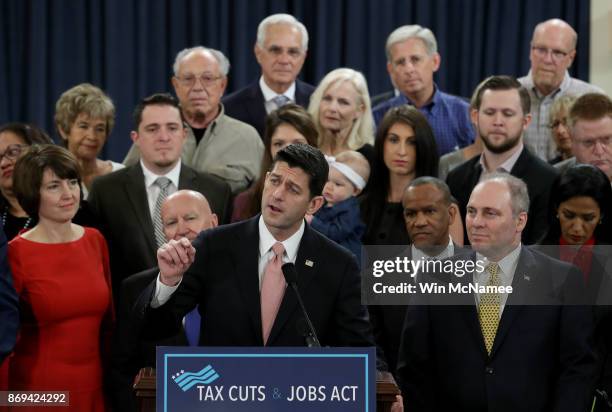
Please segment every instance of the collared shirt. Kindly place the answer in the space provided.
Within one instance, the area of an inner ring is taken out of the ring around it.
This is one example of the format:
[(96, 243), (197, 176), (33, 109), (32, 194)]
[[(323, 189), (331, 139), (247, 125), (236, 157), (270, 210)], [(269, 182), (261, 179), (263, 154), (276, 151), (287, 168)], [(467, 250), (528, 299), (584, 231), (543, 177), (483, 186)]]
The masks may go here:
[(170, 179), (171, 183), (168, 187), (168, 195), (175, 193), (178, 189), (181, 166), (180, 158), (176, 165), (165, 175), (158, 175), (147, 169), (142, 160), (140, 160), (141, 166), (143, 171), (145, 187), (147, 192), (147, 199), (152, 220), (154, 217), (154, 213), (155, 205), (161, 189), (155, 182), (158, 177), (165, 177)]
[[(223, 105), (220, 105), (219, 115), (208, 126), (199, 144), (196, 140), (191, 127), (187, 124), (187, 133), (182, 152), (182, 160), (184, 164), (200, 172), (212, 174), (226, 181), (230, 186), (234, 194), (246, 189), (249, 185), (259, 177), (264, 148), (262, 141), (257, 132), (252, 126), (225, 115)], [(133, 145), (123, 162), (127, 166), (136, 163), (140, 156), (137, 146)]]
[[(273, 99), (279, 95), (268, 86), (264, 80), (263, 76), (261, 76), (259, 82), (260, 87), (264, 98), (264, 102), (266, 110), (268, 114), (277, 109), (278, 109), (277, 105), (274, 103)], [(282, 95), (288, 98), (290, 102), (295, 102), (295, 95), (296, 85), (295, 80), (291, 85)]]
[[(273, 252), (271, 248), (277, 241), (268, 229), (263, 220), (261, 215), (258, 222), (259, 236), (259, 256), (258, 265), (259, 287), (261, 290), (261, 286), (265, 267), (269, 260), (273, 258)], [(301, 225), (295, 233), (287, 239), (281, 242), (286, 250), (283, 256), (283, 263), (295, 263), (299, 246), (306, 226), (303, 219)], [(164, 304), (178, 288), (181, 282), (174, 286), (169, 286), (162, 284), (159, 273), (156, 282), (156, 288), (151, 303), (151, 307), (155, 308)]]
[(481, 155), (479, 159), (479, 163), (482, 168), (482, 172), (479, 181), (483, 179), (487, 174), (495, 172), (502, 172), (511, 173), (512, 169), (523, 151), (524, 145), (520, 142), (515, 149), (516, 151), (505, 161), (494, 170), (490, 170), (485, 161), (485, 152)]
[[(260, 290), (262, 282), (264, 271), (268, 261), (274, 257), (274, 253), (271, 248), (277, 241), (271, 233), (265, 224), (262, 216), (260, 216), (258, 225), (259, 231), (259, 252), (258, 273)], [(305, 229), (305, 224), (302, 218), (302, 222), (298, 230), (291, 236), (287, 239), (281, 242), (285, 250), (283, 257), (283, 263), (295, 263), (300, 242)]]
[(578, 97), (586, 93), (594, 92), (597, 93), (605, 93), (603, 90), (584, 81), (570, 77), (568, 72), (566, 71), (564, 78), (559, 87), (550, 94), (543, 97), (534, 85), (531, 69), (527, 75), (517, 80), (528, 90), (531, 100), (531, 110), (532, 120), (527, 130), (524, 135), (525, 144), (530, 148), (531, 152), (546, 161), (552, 159), (556, 154), (556, 145), (552, 139), (552, 135), (548, 126), (550, 109), (555, 99), (567, 95)]
[(427, 260), (443, 260), (448, 258), (454, 255), (454, 245), (452, 239), (449, 234), (449, 240), (447, 245), (439, 254), (435, 256), (431, 256), (427, 254), (413, 245), (411, 247), (412, 256), (412, 260), (414, 261), (422, 259)]
[[(497, 263), (499, 264), (498, 274), (500, 277), (500, 286), (511, 286), (513, 281), (521, 250), (522, 243), (519, 243), (519, 245)], [(486, 266), (490, 263), (495, 263), (477, 252), (476, 259), (484, 262), (485, 271), (474, 271), (473, 283), (482, 286), (486, 286), (488, 284), (491, 274), (486, 270)], [(508, 294), (501, 294), (500, 311), (500, 318), (502, 314), (508, 298)], [(476, 306), (479, 304), (480, 297), (478, 293), (475, 293)]]
[[(451, 95), (441, 92), (434, 84), (434, 94), (430, 103), (418, 109), (424, 114), (432, 128), (436, 139), (439, 154), (442, 155), (463, 147), (470, 145), (474, 141), (475, 131), (469, 117), (469, 103), (456, 96)], [(406, 104), (414, 105), (405, 95), (401, 94), (400, 95), (381, 103), (373, 109), (373, 115), (376, 125), (378, 126), (389, 109)]]

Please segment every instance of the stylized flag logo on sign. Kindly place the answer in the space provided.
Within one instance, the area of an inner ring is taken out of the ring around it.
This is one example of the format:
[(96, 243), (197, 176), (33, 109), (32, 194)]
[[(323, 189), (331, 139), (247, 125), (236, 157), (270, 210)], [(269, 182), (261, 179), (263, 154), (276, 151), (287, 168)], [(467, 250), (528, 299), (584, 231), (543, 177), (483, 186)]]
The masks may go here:
[(186, 372), (182, 370), (178, 373), (176, 375), (172, 375), (172, 378), (177, 385), (185, 392), (194, 386), (198, 384), (209, 384), (215, 381), (220, 377), (218, 373), (213, 369), (211, 365), (208, 365), (198, 372)]

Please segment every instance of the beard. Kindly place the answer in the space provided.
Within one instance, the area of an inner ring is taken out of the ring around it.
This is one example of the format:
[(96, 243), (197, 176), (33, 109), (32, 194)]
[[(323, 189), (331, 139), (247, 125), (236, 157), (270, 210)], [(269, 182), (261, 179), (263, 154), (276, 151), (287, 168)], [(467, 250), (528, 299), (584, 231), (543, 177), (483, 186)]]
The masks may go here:
[(481, 133), (479, 133), (485, 147), (491, 152), (495, 154), (500, 154), (512, 149), (518, 145), (522, 136), (522, 132), (521, 132), (513, 136), (507, 136), (506, 140), (496, 145), (491, 142), (488, 135), (484, 135)]

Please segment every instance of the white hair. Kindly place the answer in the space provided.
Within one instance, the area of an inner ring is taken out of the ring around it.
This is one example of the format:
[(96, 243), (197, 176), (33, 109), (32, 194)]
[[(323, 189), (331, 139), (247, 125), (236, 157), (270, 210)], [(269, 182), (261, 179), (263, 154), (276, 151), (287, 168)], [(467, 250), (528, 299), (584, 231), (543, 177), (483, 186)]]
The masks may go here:
[(180, 65), (183, 59), (187, 57), (190, 53), (210, 53), (215, 59), (218, 63), (220, 72), (224, 77), (228, 75), (230, 67), (230, 63), (228, 59), (221, 51), (214, 49), (201, 46), (196, 46), (191, 48), (186, 48), (179, 52), (176, 57), (173, 66), (173, 71), (175, 76), (179, 75), (178, 74)]
[(395, 44), (412, 38), (417, 38), (423, 41), (428, 54), (430, 56), (437, 53), (437, 41), (432, 31), (419, 25), (404, 25), (394, 30), (387, 38), (385, 49), (388, 62), (391, 62), (392, 57), (390, 51), (391, 47)]
[(260, 48), (264, 48), (268, 26), (278, 24), (284, 24), (294, 26), (301, 34), (301, 39), (302, 43), (301, 45), (302, 51), (307, 51), (309, 38), (306, 27), (293, 16), (288, 14), (275, 14), (267, 17), (263, 20), (260, 23), (257, 30), (257, 44)]
[(361, 72), (348, 68), (338, 68), (328, 73), (321, 81), (313, 93), (310, 100), (308, 111), (311, 115), (319, 132), (319, 142), (318, 146), (321, 147), (324, 134), (320, 122), (319, 109), (324, 93), (334, 84), (342, 82), (348, 82), (353, 85), (358, 95), (360, 101), (358, 103), (363, 104), (364, 108), (363, 115), (354, 123), (347, 142), (350, 149), (355, 150), (359, 149), (365, 144), (374, 144), (374, 124), (372, 114), (370, 96), (368, 90), (367, 81)]

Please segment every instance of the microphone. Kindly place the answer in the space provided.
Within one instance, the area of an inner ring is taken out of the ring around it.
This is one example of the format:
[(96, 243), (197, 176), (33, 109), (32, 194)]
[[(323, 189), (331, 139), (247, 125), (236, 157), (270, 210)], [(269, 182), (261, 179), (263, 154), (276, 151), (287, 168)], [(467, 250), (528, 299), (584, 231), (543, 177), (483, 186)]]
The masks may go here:
[(287, 283), (295, 292), (298, 302), (306, 321), (308, 327), (304, 334), (305, 339), (308, 347), (321, 347), (320, 343), (317, 337), (315, 329), (309, 317), (303, 302), (297, 286), (297, 272), (293, 263), (286, 263), (282, 265), (282, 271)]

